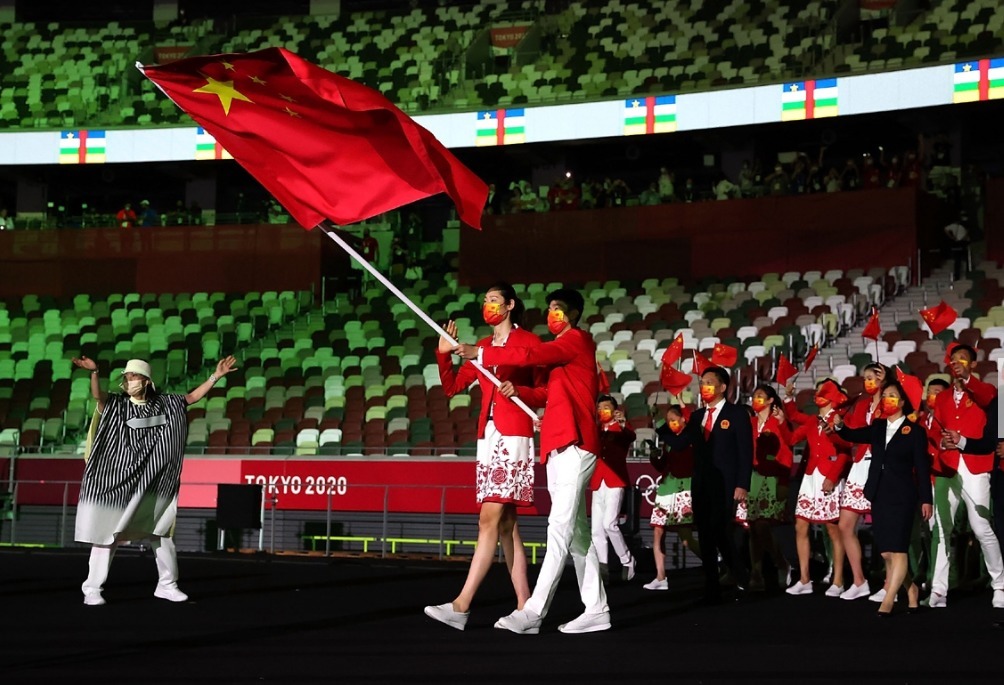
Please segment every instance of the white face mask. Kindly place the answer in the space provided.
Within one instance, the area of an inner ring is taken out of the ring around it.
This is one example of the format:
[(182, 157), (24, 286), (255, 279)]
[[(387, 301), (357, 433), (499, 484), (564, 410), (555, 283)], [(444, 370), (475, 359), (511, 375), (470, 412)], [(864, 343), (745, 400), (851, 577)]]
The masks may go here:
[(142, 396), (145, 392), (145, 384), (144, 380), (134, 379), (125, 381), (125, 390), (128, 395), (135, 398)]

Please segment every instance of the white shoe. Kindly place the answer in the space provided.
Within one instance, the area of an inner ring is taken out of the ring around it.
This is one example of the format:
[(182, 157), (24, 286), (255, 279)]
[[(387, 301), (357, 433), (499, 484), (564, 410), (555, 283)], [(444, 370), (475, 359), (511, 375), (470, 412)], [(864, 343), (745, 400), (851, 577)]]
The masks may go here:
[(605, 611), (600, 613), (584, 613), (572, 621), (559, 626), (559, 631), (568, 634), (577, 634), (604, 631), (610, 629), (611, 625), (609, 611)]
[(885, 598), (887, 593), (884, 587), (869, 596), (869, 601), (879, 603), (883, 602)]
[(632, 557), (627, 563), (623, 564), (623, 574), (624, 580), (629, 581), (635, 577), (636, 573), (636, 563), (634, 558)]
[(844, 588), (833, 584), (826, 590), (825, 595), (827, 597), (838, 597), (844, 592)]
[(932, 591), (928, 598), (922, 603), (931, 608), (947, 608), (947, 596), (937, 593)]
[(999, 590), (994, 590), (992, 602), (992, 607), (1000, 609), (1004, 608), (1004, 590), (997, 589)]
[(176, 584), (168, 586), (158, 584), (153, 595), (157, 598), (164, 599), (173, 602), (184, 602), (188, 600), (188, 595), (181, 591)]
[(510, 614), (499, 619), (495, 624), (495, 628), (505, 629), (518, 634), (538, 634), (542, 620), (540, 616), (534, 612), (527, 610), (515, 610)]
[(433, 619), (458, 630), (464, 631), (469, 616), (469, 612), (456, 612), (453, 608), (452, 602), (433, 606), (425, 606), (424, 611), (425, 615)]
[(840, 598), (844, 600), (854, 600), (869, 596), (871, 592), (870, 590), (869, 583), (866, 581), (859, 585), (853, 585), (849, 587), (841, 593)]
[(798, 581), (787, 589), (785, 593), (792, 595), (809, 595), (813, 593), (813, 588), (811, 582), (807, 583), (803, 583)]
[(660, 591), (668, 591), (668, 579), (661, 579), (663, 580), (655, 579), (642, 587), (647, 590)]
[(101, 589), (95, 590), (84, 590), (84, 597), (83, 604), (89, 606), (98, 606), (106, 604), (106, 602), (103, 597)]

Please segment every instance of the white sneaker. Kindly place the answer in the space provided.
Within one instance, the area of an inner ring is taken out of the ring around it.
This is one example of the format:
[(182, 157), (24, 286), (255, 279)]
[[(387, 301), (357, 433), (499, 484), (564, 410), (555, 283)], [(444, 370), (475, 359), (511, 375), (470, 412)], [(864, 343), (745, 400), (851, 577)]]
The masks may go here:
[(825, 595), (827, 597), (838, 597), (844, 592), (844, 588), (833, 584), (826, 590)]
[(999, 590), (994, 590), (992, 602), (992, 606), (999, 609), (1004, 608), (1004, 590), (997, 589)]
[(623, 574), (624, 580), (629, 581), (635, 577), (636, 573), (636, 563), (634, 558), (632, 557), (627, 563), (623, 564), (623, 568), (622, 572)]
[(883, 602), (885, 598), (887, 593), (884, 587), (869, 596), (869, 601), (879, 603)]
[(175, 585), (167, 586), (158, 584), (153, 595), (157, 598), (164, 599), (173, 602), (184, 602), (188, 600), (188, 595), (183, 592)]
[(787, 589), (785, 593), (792, 595), (809, 595), (813, 593), (813, 588), (811, 582), (807, 583), (803, 583), (798, 581)]
[(584, 613), (572, 621), (559, 626), (559, 631), (568, 634), (576, 634), (596, 632), (607, 630), (611, 628), (610, 615), (608, 610), (600, 613)]
[(928, 598), (922, 603), (926, 606), (933, 608), (947, 608), (947, 596), (937, 593), (932, 591)]
[(444, 604), (432, 606), (425, 606), (424, 611), (425, 615), (433, 619), (458, 630), (464, 631), (469, 616), (469, 612), (456, 612), (453, 608), (452, 601)]
[(101, 590), (93, 590), (89, 589), (84, 591), (84, 597), (83, 604), (89, 606), (98, 606), (103, 605), (107, 602), (103, 598)]
[(859, 585), (853, 585), (849, 587), (841, 593), (840, 598), (844, 600), (854, 600), (869, 596), (871, 592), (870, 590), (869, 583), (866, 581)]
[(538, 634), (542, 620), (540, 616), (534, 612), (527, 610), (515, 610), (510, 614), (499, 619), (495, 624), (495, 628), (505, 629), (518, 634)]
[(660, 591), (668, 591), (668, 579), (654, 579), (654, 580), (644, 585), (643, 588), (647, 590)]

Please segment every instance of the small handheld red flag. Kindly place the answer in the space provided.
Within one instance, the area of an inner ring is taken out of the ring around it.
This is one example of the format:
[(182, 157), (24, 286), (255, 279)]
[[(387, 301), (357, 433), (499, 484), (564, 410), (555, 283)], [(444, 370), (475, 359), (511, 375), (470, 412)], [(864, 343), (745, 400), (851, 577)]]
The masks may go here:
[(670, 365), (664, 365), (661, 370), (660, 381), (665, 390), (672, 395), (678, 395), (689, 386), (693, 379), (690, 375), (679, 371)]
[(819, 345), (815, 344), (809, 352), (806, 357), (804, 362), (803, 371), (807, 372), (813, 363), (819, 351)]
[(709, 368), (716, 366), (712, 361), (696, 350), (694, 350), (693, 355), (694, 362), (693, 367), (693, 373), (698, 376), (700, 376)]
[(933, 335), (937, 335), (946, 329), (958, 319), (958, 313), (943, 300), (936, 306), (931, 308), (919, 310), (920, 315), (930, 329)]
[(279, 201), (304, 228), (312, 228), (327, 219), (339, 224), (353, 223), (439, 193), (446, 193), (455, 203), (461, 220), (478, 229), (488, 193), (487, 185), (457, 159), (436, 138), (378, 92), (315, 65), (280, 47), (253, 52), (193, 57), (162, 65), (136, 66), (213, 137)]
[(712, 351), (711, 363), (717, 366), (729, 368), (736, 364), (738, 357), (738, 350), (734, 347), (720, 343), (716, 343)]
[(670, 366), (676, 363), (682, 356), (684, 348), (684, 340), (682, 334), (678, 334), (669, 347), (667, 347), (662, 358), (662, 363), (664, 366)]
[(877, 341), (881, 335), (881, 330), (879, 320), (879, 313), (877, 309), (873, 307), (872, 314), (867, 324), (862, 332), (862, 337)]
[(605, 372), (599, 363), (597, 361), (598, 384), (599, 394), (604, 395), (609, 394), (611, 388), (609, 380)]
[(791, 378), (798, 374), (797, 368), (793, 365), (791, 363), (785, 355), (781, 355), (778, 360), (776, 380), (779, 385), (786, 386)]

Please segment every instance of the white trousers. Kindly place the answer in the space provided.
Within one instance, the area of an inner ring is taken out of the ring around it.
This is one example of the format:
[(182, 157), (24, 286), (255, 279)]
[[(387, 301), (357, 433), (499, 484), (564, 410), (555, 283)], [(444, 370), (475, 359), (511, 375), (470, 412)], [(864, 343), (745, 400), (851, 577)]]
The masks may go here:
[(989, 473), (971, 474), (961, 458), (958, 472), (947, 480), (948, 487), (943, 489), (946, 495), (936, 497), (932, 529), (932, 545), (935, 549), (934, 569), (932, 580), (932, 591), (945, 596), (949, 588), (950, 557), (949, 546), (956, 514), (961, 503), (965, 505), (970, 526), (981, 547), (985, 564), (994, 590), (1004, 589), (1004, 563), (999, 542), (992, 528), (991, 503), (991, 478)]
[(596, 455), (574, 446), (550, 453), (546, 466), (547, 486), (551, 501), (547, 532), (547, 547), (534, 590), (524, 608), (543, 617), (548, 611), (568, 557), (572, 557), (581, 598), (586, 613), (601, 613), (608, 610), (606, 595), (600, 576), (599, 563), (591, 538), (586, 514), (585, 493), (595, 467)]
[(604, 482), (592, 493), (591, 514), (591, 523), (592, 541), (600, 564), (608, 564), (608, 539), (622, 564), (627, 564), (632, 560), (632, 556), (626, 543), (618, 524), (619, 515), (625, 492), (623, 487), (611, 488)]
[[(172, 538), (155, 536), (150, 538), (150, 546), (154, 554), (158, 572), (158, 584), (165, 587), (177, 587), (178, 569), (176, 548)], [(82, 589), (85, 593), (92, 592), (100, 592), (107, 579), (114, 554), (118, 545), (117, 541), (111, 545), (92, 545), (88, 566), (89, 570), (88, 576), (82, 585)]]

